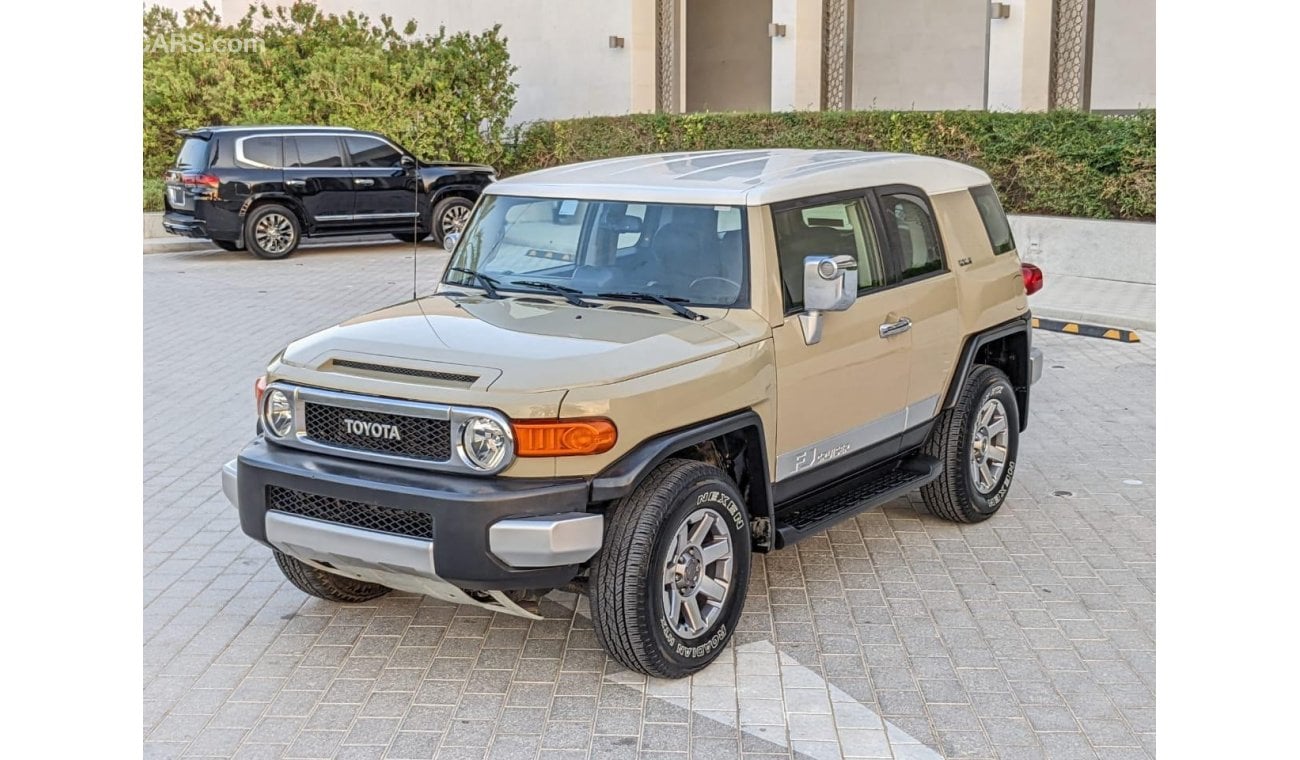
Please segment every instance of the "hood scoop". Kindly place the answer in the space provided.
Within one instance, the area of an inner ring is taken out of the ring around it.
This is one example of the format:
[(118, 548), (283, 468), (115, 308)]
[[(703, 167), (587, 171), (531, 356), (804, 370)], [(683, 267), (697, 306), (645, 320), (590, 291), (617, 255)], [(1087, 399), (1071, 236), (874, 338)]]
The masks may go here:
[(405, 378), (417, 378), (436, 385), (460, 387), (468, 388), (481, 378), (477, 375), (394, 366), (342, 359), (333, 359), (324, 369), (362, 376), (384, 375), (397, 376)]

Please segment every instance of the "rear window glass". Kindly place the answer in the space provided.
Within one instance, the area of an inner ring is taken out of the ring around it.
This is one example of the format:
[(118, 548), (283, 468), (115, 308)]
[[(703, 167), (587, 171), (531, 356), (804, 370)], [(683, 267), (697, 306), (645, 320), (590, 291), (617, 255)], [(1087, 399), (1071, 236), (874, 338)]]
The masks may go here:
[(281, 137), (252, 137), (244, 140), (242, 144), (242, 153), (245, 160), (261, 166), (272, 167), (279, 167), (283, 166), (281, 154)]
[(342, 157), (337, 138), (330, 136), (301, 136), (294, 139), (297, 146), (297, 161), (291, 165), (297, 167), (342, 167)]
[(209, 141), (195, 137), (187, 137), (183, 142), (175, 162), (175, 168), (184, 170), (189, 169), (203, 170), (207, 168)]
[(991, 185), (971, 188), (971, 193), (983, 222), (993, 250), (996, 255), (1015, 249), (1015, 245), (1011, 230), (1007, 219), (996, 193)]

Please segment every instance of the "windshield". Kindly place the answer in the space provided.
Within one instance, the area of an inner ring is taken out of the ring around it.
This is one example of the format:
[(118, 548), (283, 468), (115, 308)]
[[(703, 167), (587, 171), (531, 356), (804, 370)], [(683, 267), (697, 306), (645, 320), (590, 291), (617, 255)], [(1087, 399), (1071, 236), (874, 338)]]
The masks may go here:
[[(744, 213), (740, 207), (642, 203), (488, 195), (483, 197), (471, 223), (457, 245), (450, 266), (493, 278), (501, 290), (545, 290), (548, 284), (594, 298), (602, 294), (650, 294), (697, 306), (731, 307), (747, 305)], [(480, 286), (473, 275), (448, 270), (445, 282), (470, 287)]]

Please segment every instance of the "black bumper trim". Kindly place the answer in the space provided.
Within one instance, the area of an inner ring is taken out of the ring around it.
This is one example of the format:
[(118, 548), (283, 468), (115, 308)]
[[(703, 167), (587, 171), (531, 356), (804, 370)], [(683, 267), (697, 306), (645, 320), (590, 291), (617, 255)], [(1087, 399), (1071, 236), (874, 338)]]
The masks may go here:
[(238, 490), (241, 527), (247, 535), (269, 546), (266, 535), (267, 486), (277, 486), (364, 504), (428, 513), (434, 520), (434, 563), (439, 577), (463, 588), (481, 590), (510, 590), (560, 587), (574, 578), (578, 565), (521, 570), (509, 567), (491, 555), (488, 546), (488, 527), (499, 519), (587, 511), (589, 483), (582, 479), (482, 478), (415, 471), (286, 449), (258, 439), (248, 445), (238, 457)]

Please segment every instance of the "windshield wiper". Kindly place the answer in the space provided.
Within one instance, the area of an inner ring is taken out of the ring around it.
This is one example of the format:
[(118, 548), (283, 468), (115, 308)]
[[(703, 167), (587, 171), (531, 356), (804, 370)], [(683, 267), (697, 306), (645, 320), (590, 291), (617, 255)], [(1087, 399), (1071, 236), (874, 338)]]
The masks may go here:
[(682, 317), (697, 321), (707, 319), (704, 316), (692, 310), (681, 303), (684, 299), (668, 297), (652, 293), (642, 292), (618, 292), (616, 293), (601, 293), (596, 295), (597, 298), (644, 301), (652, 301), (669, 308)]
[(486, 293), (488, 298), (496, 300), (504, 298), (497, 289), (498, 281), (490, 277), (473, 270), (459, 267), (448, 267), (449, 271), (457, 272), (471, 276), (478, 282)]
[(558, 294), (572, 305), (582, 307), (594, 307), (598, 305), (587, 301), (579, 297), (582, 291), (548, 282), (515, 280), (511, 284), (541, 289)]

